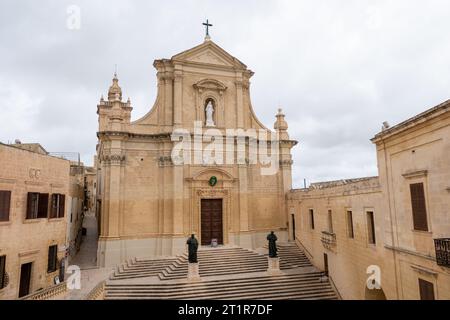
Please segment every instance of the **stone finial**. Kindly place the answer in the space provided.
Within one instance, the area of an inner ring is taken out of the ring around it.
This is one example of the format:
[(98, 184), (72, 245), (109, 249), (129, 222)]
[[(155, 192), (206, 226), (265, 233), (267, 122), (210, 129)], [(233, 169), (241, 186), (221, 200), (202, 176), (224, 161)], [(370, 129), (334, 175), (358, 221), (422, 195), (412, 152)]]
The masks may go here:
[(288, 126), (287, 122), (285, 120), (285, 116), (281, 108), (279, 108), (276, 117), (277, 119), (274, 125), (274, 128), (277, 132), (281, 140), (289, 140), (289, 136), (287, 132)]
[(122, 99), (122, 91), (119, 85), (118, 84), (118, 80), (117, 73), (115, 73), (114, 72), (113, 83), (110, 87), (108, 93), (108, 100), (111, 101), (117, 100), (121, 101)]
[(278, 131), (285, 131), (288, 129), (288, 125), (286, 121), (285, 120), (285, 115), (280, 107), (276, 116), (277, 119), (274, 125), (274, 129)]

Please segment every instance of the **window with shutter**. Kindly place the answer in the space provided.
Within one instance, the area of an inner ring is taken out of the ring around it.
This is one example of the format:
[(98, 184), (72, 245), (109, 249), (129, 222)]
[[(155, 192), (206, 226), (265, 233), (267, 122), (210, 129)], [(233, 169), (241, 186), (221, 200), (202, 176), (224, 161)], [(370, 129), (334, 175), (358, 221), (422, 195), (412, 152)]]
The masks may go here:
[(65, 209), (65, 195), (61, 195), (63, 194), (59, 195), (59, 205), (58, 216), (59, 218), (63, 218), (64, 217)]
[(46, 272), (50, 273), (56, 271), (57, 267), (57, 245), (54, 245), (49, 247), (48, 258), (48, 271)]
[(0, 222), (5, 221), (9, 221), (10, 209), (11, 195), (11, 191), (0, 191)]
[(58, 216), (58, 207), (59, 209), (58, 200), (58, 195), (56, 194), (52, 194), (51, 199), (50, 217), (50, 219), (57, 218)]
[(49, 195), (47, 194), (39, 194), (38, 201), (38, 214), (37, 218), (47, 218), (48, 216), (48, 205)]
[(26, 219), (36, 219), (38, 215), (38, 201), (39, 195), (40, 194), (36, 193), (29, 192), (27, 196), (27, 206)]
[(410, 189), (412, 209), (414, 230), (423, 231), (428, 231), (428, 226), (426, 208), (425, 196), (424, 191), (424, 187), (423, 183), (416, 183), (414, 184), (410, 184)]
[(347, 215), (348, 231), (348, 237), (353, 239), (354, 237), (353, 220), (352, 211), (347, 211)]
[(419, 283), (420, 299), (423, 300), (435, 300), (434, 291), (434, 287), (433, 283), (427, 281), (422, 279), (419, 279)]
[(4, 288), (6, 284), (6, 256), (4, 255), (5, 256), (0, 256), (0, 289)]
[(369, 211), (367, 213), (366, 211), (367, 219), (368, 236), (368, 240), (369, 244), (374, 244), (376, 243), (375, 230), (374, 216), (373, 212)]

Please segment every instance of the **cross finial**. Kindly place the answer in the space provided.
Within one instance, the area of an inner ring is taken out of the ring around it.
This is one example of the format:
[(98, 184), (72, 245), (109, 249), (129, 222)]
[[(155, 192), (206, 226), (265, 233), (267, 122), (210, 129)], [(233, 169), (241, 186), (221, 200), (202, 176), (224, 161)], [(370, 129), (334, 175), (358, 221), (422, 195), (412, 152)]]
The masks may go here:
[(208, 18), (206, 21), (207, 22), (202, 24), (206, 27), (206, 35), (205, 39), (209, 39), (210, 38), (209, 33), (209, 29), (210, 25), (212, 27), (213, 25), (209, 23), (209, 22)]

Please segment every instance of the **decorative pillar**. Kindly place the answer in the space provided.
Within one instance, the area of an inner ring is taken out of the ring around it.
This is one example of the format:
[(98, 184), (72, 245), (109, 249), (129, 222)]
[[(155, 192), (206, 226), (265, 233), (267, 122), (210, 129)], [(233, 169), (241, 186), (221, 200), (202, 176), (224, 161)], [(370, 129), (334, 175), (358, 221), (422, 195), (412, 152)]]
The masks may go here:
[[(182, 71), (180, 70), (175, 70), (174, 75), (174, 104), (173, 102), (174, 110), (174, 127), (177, 128), (181, 127), (182, 123)], [(175, 68), (177, 67), (176, 65)]]

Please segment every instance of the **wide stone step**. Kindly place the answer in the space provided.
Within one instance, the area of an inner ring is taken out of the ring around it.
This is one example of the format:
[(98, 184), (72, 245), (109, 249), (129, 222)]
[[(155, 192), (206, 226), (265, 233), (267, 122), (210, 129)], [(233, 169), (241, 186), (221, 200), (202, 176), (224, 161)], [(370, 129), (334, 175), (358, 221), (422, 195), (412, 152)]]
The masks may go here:
[[(320, 272), (307, 272), (309, 273), (291, 274), (284, 274), (275, 276), (259, 275), (254, 276), (250, 278), (233, 278), (227, 279), (227, 283), (243, 283), (257, 281), (279, 281), (285, 279), (294, 279), (298, 280), (314, 278), (315, 279), (321, 279), (323, 274)], [(189, 283), (191, 282), (181, 283), (177, 283), (163, 282), (155, 285), (159, 287), (163, 286), (166, 287), (195, 286), (214, 285), (219, 284), (224, 282), (220, 279), (216, 280), (209, 279), (204, 281)], [(143, 286), (147, 287), (152, 285), (150, 284), (134, 284), (131, 286), (137, 286), (135, 287)], [(120, 286), (125, 285), (115, 283), (114, 286)]]
[(331, 287), (327, 282), (318, 282), (317, 279), (307, 279), (300, 281), (293, 279), (283, 279), (285, 280), (271, 281), (256, 281), (246, 282), (242, 281), (233, 283), (225, 282), (200, 286), (165, 287), (161, 286), (130, 286), (124, 285), (120, 286), (108, 285), (107, 288), (110, 293), (126, 292), (141, 293), (153, 293), (158, 295), (183, 294), (189, 292), (201, 292), (207, 290), (210, 292), (214, 291), (223, 292), (224, 289), (231, 290), (233, 289), (238, 290), (247, 290), (252, 289), (257, 290), (261, 290), (265, 288), (292, 287), (299, 287), (304, 286), (310, 288)]
[[(321, 272), (293, 273), (276, 276), (258, 275), (252, 276), (252, 273), (265, 272), (268, 266), (267, 255), (241, 248), (226, 248), (202, 249), (198, 251), (199, 271), (203, 281), (197, 282), (186, 282), (176, 283), (169, 280), (183, 280), (187, 278), (188, 266), (188, 257), (186, 253), (173, 258), (155, 260), (142, 258), (130, 260), (119, 267), (105, 286), (105, 298), (113, 300), (122, 299), (240, 299), (338, 299), (337, 295), (329, 282), (323, 280)], [(279, 246), (280, 269), (284, 270), (302, 267), (311, 267), (312, 265), (304, 253), (295, 245)], [(126, 279), (135, 279), (156, 276), (162, 281), (149, 284), (126, 284)], [(219, 275), (230, 276), (226, 279), (208, 280), (208, 277)], [(236, 276), (247, 272), (249, 277)], [(112, 280), (124, 280), (123, 283)]]
[(218, 290), (208, 290), (187, 292), (183, 294), (170, 294), (162, 295), (157, 292), (142, 292), (110, 293), (108, 290), (107, 298), (120, 296), (121, 297), (134, 299), (144, 297), (156, 299), (257, 299), (268, 299), (270, 298), (291, 295), (299, 296), (305, 298), (311, 298), (319, 296), (335, 296), (334, 292), (330, 286), (310, 284), (306, 283), (304, 284), (285, 286), (260, 287), (254, 288), (243, 287), (237, 288), (229, 288)]
[(125, 297), (129, 299), (144, 297), (151, 299), (224, 299), (246, 299), (253, 298), (251, 299), (259, 298), (266, 299), (272, 297), (287, 295), (300, 295), (306, 297), (316, 296), (318, 295), (323, 296), (325, 295), (335, 297), (334, 291), (330, 288), (323, 288), (315, 289), (313, 288), (307, 289), (299, 287), (290, 287), (288, 288), (271, 288), (267, 290), (245, 290), (238, 292), (231, 291), (224, 293), (205, 292), (201, 293), (195, 292), (190, 293), (188, 292), (182, 295), (176, 295), (158, 296), (154, 294), (137, 294), (135, 293), (131, 294), (127, 293), (121, 294), (109, 294), (108, 292), (107, 298), (114, 297)]

